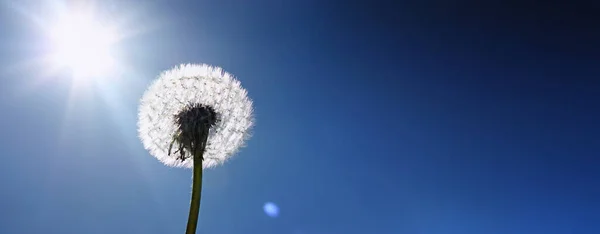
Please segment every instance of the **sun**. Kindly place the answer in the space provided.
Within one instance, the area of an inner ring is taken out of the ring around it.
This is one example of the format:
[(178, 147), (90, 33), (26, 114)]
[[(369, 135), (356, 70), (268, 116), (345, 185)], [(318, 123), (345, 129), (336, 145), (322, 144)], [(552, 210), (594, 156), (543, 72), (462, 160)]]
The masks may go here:
[(69, 68), (75, 77), (90, 77), (108, 75), (114, 68), (116, 62), (113, 57), (114, 48), (113, 46), (117, 41), (119, 36), (114, 29), (93, 18), (91, 14), (75, 13), (62, 15), (49, 29), (49, 33), (52, 53), (51, 58), (51, 62), (58, 68)]

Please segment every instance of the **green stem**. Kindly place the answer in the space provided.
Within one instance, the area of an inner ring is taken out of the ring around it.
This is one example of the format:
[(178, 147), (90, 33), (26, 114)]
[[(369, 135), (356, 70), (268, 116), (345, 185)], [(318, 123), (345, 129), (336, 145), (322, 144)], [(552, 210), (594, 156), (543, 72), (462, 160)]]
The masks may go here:
[[(197, 225), (200, 205), (201, 198), (203, 169), (202, 166), (202, 157), (198, 157), (194, 156), (193, 177), (192, 192), (191, 199), (190, 208), (187, 226), (186, 234), (195, 234)], [(200, 155), (204, 152), (202, 149)]]

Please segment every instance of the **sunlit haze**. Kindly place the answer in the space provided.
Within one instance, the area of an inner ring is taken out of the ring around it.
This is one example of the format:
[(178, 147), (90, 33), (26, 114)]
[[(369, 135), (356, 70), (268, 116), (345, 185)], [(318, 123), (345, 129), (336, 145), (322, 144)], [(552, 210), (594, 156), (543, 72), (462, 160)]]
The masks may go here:
[[(177, 113), (176, 107), (218, 97), (232, 101), (243, 94), (252, 100), (254, 126), (243, 147), (217, 167), (204, 170), (197, 233), (210, 234), (600, 234), (600, 23), (600, 1), (451, 1), (386, 1), (112, 0), (2, 0), (0, 10), (0, 234), (184, 234), (190, 211), (193, 169), (167, 166), (148, 151), (141, 139), (155, 139), (159, 150), (179, 156), (178, 134), (161, 134), (175, 129), (171, 120)], [(142, 97), (161, 76), (191, 73), (162, 73), (183, 63), (210, 64), (231, 73), (246, 91), (228, 92), (227, 85), (161, 80), (165, 91)], [(219, 112), (218, 122), (237, 128), (248, 122), (245, 118), (225, 118)], [(140, 135), (139, 112), (147, 105), (151, 122)], [(229, 116), (243, 113), (223, 102), (218, 108)], [(239, 134), (214, 127), (210, 134)], [(221, 138), (228, 148), (238, 138)]]

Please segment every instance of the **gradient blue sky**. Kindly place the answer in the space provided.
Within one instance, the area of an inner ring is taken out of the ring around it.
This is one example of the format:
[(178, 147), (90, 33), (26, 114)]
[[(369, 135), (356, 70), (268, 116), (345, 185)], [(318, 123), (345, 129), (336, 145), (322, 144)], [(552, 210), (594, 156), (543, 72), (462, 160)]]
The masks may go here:
[[(247, 147), (224, 166), (206, 171), (198, 233), (225, 234), (365, 234), (463, 234), (600, 233), (600, 72), (600, 28), (595, 22), (598, 3), (564, 5), (521, 1), (488, 1), (485, 5), (474, 1), (368, 1), (277, 1), (273, 0), (167, 1), (104, 1), (98, 8), (115, 19), (124, 19), (124, 28), (141, 32), (120, 42), (120, 57), (130, 69), (118, 77), (99, 79), (91, 85), (76, 88), (66, 72), (48, 76), (34, 59), (44, 53), (44, 41), (33, 19), (42, 17), (51, 2), (2, 0), (0, 6), (0, 204), (0, 234), (40, 233), (77, 234), (135, 233), (155, 234), (184, 232), (189, 203), (191, 170), (165, 167), (144, 150), (136, 135), (137, 103), (148, 84), (160, 71), (185, 62), (202, 62), (221, 66), (238, 76), (255, 102), (257, 123)], [(272, 201), (281, 209), (277, 219), (265, 215), (261, 206)]]

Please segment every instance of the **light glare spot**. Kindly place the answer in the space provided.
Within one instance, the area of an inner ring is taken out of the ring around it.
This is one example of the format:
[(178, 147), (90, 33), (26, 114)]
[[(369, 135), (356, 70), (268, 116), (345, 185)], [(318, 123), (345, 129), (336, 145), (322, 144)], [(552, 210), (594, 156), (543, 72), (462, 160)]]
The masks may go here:
[(271, 202), (268, 202), (264, 204), (263, 209), (265, 213), (269, 216), (274, 218), (278, 216), (279, 214), (279, 209), (277, 205)]

